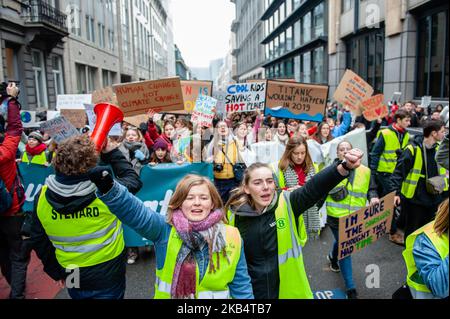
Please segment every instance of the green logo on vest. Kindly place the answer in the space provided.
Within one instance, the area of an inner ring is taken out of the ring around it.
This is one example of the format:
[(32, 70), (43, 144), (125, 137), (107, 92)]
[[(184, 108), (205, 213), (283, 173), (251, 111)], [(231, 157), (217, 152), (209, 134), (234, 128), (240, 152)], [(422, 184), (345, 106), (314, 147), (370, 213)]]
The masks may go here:
[(286, 222), (284, 218), (281, 218), (277, 220), (277, 228), (280, 229), (284, 229), (286, 226)]

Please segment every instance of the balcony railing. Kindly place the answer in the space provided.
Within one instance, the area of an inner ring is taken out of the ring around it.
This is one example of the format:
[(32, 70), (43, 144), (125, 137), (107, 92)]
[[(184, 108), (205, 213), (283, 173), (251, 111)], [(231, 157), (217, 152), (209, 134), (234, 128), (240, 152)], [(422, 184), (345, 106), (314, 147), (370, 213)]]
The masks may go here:
[(55, 8), (50, 5), (45, 1), (41, 0), (30, 0), (29, 5), (24, 15), (25, 22), (29, 24), (42, 23), (48, 24), (65, 32), (68, 30), (66, 24), (67, 15)]

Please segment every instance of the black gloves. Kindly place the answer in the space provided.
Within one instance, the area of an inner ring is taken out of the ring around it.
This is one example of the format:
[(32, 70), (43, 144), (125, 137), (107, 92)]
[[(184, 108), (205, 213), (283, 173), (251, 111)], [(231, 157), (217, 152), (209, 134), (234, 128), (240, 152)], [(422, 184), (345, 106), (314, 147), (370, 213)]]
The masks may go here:
[(88, 171), (88, 175), (90, 180), (96, 185), (99, 191), (103, 194), (104, 194), (108, 193), (111, 188), (113, 187), (114, 183), (114, 182), (111, 170), (108, 166), (96, 166)]
[(139, 128), (142, 134), (145, 135), (148, 129), (147, 123), (141, 123), (139, 126)]

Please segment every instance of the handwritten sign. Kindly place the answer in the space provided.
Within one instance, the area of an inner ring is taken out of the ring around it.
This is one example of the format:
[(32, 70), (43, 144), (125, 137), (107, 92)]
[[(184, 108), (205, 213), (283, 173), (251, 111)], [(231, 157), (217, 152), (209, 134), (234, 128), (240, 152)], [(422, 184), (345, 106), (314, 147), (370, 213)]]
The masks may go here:
[(432, 97), (433, 96), (423, 96), (421, 100), (421, 106), (425, 108), (427, 108), (430, 104), (431, 106)]
[(197, 99), (199, 95), (205, 95), (210, 96), (212, 95), (213, 83), (212, 81), (181, 81), (181, 85), (182, 89), (184, 104), (184, 109), (185, 113), (192, 113), (195, 107)]
[(130, 116), (144, 114), (150, 109), (156, 109), (167, 112), (169, 111), (184, 110), (184, 103), (181, 88), (180, 79), (178, 78), (172, 78), (123, 84), (113, 85), (119, 105), (125, 116)]
[(124, 121), (134, 126), (139, 128), (140, 124), (143, 123), (147, 123), (149, 116), (144, 114), (140, 114), (142, 115), (137, 115), (130, 117), (128, 117), (124, 118)]
[(110, 103), (116, 105), (118, 104), (117, 98), (111, 86), (97, 90), (95, 90), (92, 94), (92, 104), (105, 103)]
[(211, 127), (214, 116), (213, 108), (216, 108), (217, 100), (209, 96), (203, 95), (199, 95), (197, 99), (196, 104), (194, 110), (192, 114), (191, 121), (192, 123), (196, 123), (203, 127)]
[(376, 241), (389, 231), (391, 226), (394, 208), (394, 202), (395, 192), (392, 192), (381, 199), (379, 204), (375, 204), (361, 209), (349, 215), (339, 219), (339, 235), (338, 258), (339, 260), (365, 248)]
[(83, 109), (61, 109), (59, 113), (70, 122), (76, 128), (83, 128), (86, 124), (86, 111)]
[(71, 95), (57, 95), (57, 101), (56, 108), (58, 111), (62, 109), (84, 109), (84, 104), (91, 104), (92, 98), (91, 94), (73, 94)]
[(329, 87), (328, 86), (297, 83), (282, 81), (268, 80), (267, 86), (267, 90), (265, 114), (280, 118), (290, 118), (302, 120), (306, 120), (319, 122), (322, 121), (326, 107)]
[(45, 122), (40, 125), (40, 130), (48, 134), (53, 138), (56, 143), (60, 143), (66, 139), (80, 134), (76, 128), (66, 119), (62, 116), (60, 116)]
[(374, 91), (372, 87), (365, 81), (359, 76), (351, 70), (347, 70), (344, 75), (342, 79), (333, 96), (335, 100), (350, 108), (353, 113), (357, 115), (361, 115), (360, 104), (361, 102), (371, 97)]
[(232, 84), (228, 86), (226, 90), (227, 94), (225, 98), (225, 110), (227, 113), (240, 112), (246, 112), (259, 110), (263, 110), (265, 105), (266, 86), (266, 82), (256, 82), (252, 83), (242, 83)]
[(384, 104), (384, 96), (383, 94), (379, 94), (372, 97), (361, 102), (361, 106), (363, 110), (363, 116), (364, 116), (366, 120), (371, 121), (379, 119), (384, 117), (388, 115), (389, 113), (388, 107)]
[(216, 99), (217, 100), (216, 109), (216, 114), (217, 114), (222, 117), (226, 112), (226, 107), (225, 98), (227, 94), (225, 91), (214, 91), (212, 97)]

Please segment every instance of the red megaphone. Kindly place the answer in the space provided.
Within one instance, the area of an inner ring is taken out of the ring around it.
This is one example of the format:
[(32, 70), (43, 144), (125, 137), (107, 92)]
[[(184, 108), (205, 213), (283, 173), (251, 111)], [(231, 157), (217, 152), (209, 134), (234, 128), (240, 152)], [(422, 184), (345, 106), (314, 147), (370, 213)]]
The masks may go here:
[(114, 124), (123, 121), (123, 112), (116, 106), (112, 104), (106, 103), (100, 103), (95, 105), (94, 110), (97, 120), (93, 131), (90, 138), (95, 143), (96, 147), (99, 152), (103, 149), (106, 139), (107, 135)]

